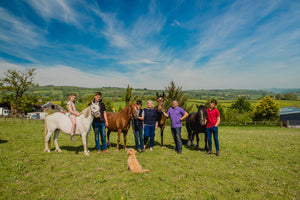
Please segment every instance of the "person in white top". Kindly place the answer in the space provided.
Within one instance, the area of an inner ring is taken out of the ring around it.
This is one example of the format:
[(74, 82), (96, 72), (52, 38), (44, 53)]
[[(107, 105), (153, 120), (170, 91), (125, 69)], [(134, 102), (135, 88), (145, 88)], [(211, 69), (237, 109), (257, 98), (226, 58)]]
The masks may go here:
[(75, 102), (77, 95), (75, 93), (71, 93), (69, 97), (69, 102), (68, 100), (67, 107), (68, 111), (70, 114), (70, 118), (72, 123), (71, 130), (71, 140), (74, 142), (75, 141), (74, 136), (75, 132), (76, 120), (76, 116), (80, 116), (81, 114), (77, 111), (76, 107)]

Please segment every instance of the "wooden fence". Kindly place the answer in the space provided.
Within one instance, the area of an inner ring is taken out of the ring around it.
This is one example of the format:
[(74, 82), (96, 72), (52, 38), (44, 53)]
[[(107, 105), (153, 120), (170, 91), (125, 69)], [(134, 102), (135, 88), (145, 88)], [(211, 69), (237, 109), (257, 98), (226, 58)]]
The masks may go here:
[(0, 124), (43, 124), (44, 122), (44, 120), (36, 119), (28, 119), (17, 117), (0, 117)]

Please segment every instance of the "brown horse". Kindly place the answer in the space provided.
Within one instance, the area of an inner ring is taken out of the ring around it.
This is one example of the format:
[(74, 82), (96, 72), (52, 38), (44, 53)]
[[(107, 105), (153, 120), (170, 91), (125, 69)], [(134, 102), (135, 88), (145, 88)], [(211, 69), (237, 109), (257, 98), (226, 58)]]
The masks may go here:
[(161, 141), (161, 145), (162, 147), (164, 146), (163, 143), (163, 133), (164, 131), (166, 118), (163, 113), (164, 109), (163, 107), (164, 105), (164, 100), (165, 96), (164, 92), (163, 95), (158, 95), (160, 94), (156, 93), (157, 97), (156, 102), (157, 100), (157, 106), (155, 108), (157, 111), (158, 121), (158, 125), (160, 128)]
[(132, 118), (137, 118), (138, 116), (138, 111), (137, 104), (135, 103), (130, 103), (130, 104), (120, 111), (121, 112), (115, 113), (107, 112), (108, 127), (106, 127), (107, 129), (107, 145), (111, 147), (110, 141), (109, 143), (110, 133), (113, 132), (118, 132), (118, 137), (116, 151), (119, 151), (120, 136), (121, 132), (123, 132), (124, 144), (124, 149), (127, 150), (127, 149), (126, 145), (127, 133), (130, 127), (130, 122)]

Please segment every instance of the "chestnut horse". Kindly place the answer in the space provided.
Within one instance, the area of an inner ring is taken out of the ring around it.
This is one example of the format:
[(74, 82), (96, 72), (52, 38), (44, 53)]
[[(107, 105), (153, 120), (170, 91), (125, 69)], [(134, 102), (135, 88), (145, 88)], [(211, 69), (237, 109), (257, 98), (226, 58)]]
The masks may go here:
[(188, 133), (188, 140), (187, 145), (194, 145), (193, 142), (195, 134), (196, 136), (197, 142), (196, 149), (197, 151), (201, 150), (199, 148), (199, 133), (204, 133), (205, 137), (205, 150), (208, 151), (208, 147), (207, 143), (208, 143), (207, 139), (206, 128), (206, 119), (207, 115), (206, 108), (204, 105), (199, 105), (201, 106), (196, 105), (198, 110), (197, 112), (193, 112), (190, 114), (186, 120), (186, 126)]
[(135, 103), (131, 103), (123, 109), (117, 113), (115, 113), (107, 112), (107, 118), (108, 122), (107, 131), (107, 146), (111, 146), (109, 139), (110, 137), (110, 133), (113, 132), (118, 132), (118, 138), (117, 142), (116, 151), (119, 151), (120, 136), (121, 132), (123, 132), (124, 144), (124, 149), (127, 150), (126, 144), (127, 134), (130, 127), (130, 122), (132, 118), (137, 118), (138, 116), (138, 111), (137, 104)]
[(164, 131), (166, 118), (163, 113), (164, 109), (163, 107), (164, 105), (164, 100), (165, 96), (164, 92), (163, 95), (158, 95), (160, 94), (156, 93), (157, 97), (156, 102), (157, 100), (157, 106), (155, 108), (157, 112), (158, 122), (158, 127), (160, 127), (161, 143), (162, 148), (164, 146), (163, 141), (163, 133)]

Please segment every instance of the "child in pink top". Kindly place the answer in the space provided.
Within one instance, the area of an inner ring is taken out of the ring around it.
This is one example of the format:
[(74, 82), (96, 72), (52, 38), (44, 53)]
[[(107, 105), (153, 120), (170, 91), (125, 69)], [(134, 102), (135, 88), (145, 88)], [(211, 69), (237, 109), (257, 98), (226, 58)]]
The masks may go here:
[(67, 104), (68, 111), (70, 114), (70, 118), (72, 123), (71, 130), (70, 135), (71, 133), (71, 140), (74, 142), (75, 141), (74, 136), (75, 132), (76, 120), (76, 116), (80, 116), (81, 114), (77, 111), (75, 103), (76, 97), (77, 97), (75, 93), (71, 93), (69, 97), (69, 100)]

